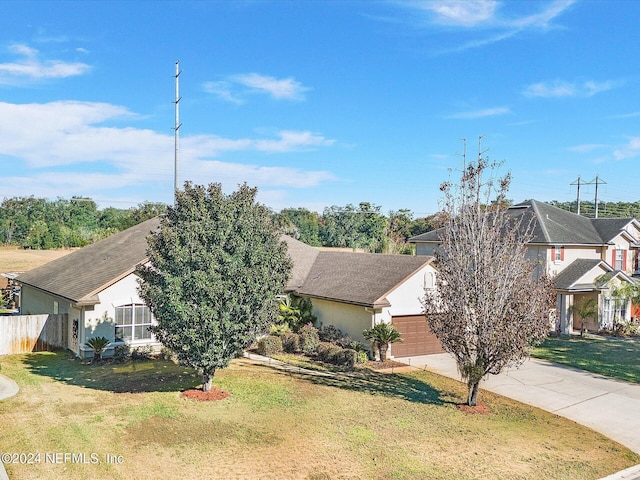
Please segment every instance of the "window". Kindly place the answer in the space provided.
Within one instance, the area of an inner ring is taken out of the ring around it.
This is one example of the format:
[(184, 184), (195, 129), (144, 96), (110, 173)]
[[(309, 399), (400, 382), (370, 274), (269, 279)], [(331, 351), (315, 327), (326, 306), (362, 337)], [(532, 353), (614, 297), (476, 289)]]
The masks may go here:
[(623, 249), (619, 248), (618, 248), (614, 251), (615, 255), (615, 261), (614, 268), (617, 270), (625, 270), (625, 253), (626, 253)]
[(118, 306), (115, 310), (115, 321), (116, 319), (115, 336), (117, 341), (123, 341), (127, 342), (141, 340), (148, 340), (152, 338), (151, 332), (147, 329), (152, 325), (152, 316), (148, 307), (142, 304), (128, 304), (130, 305)]
[(424, 275), (424, 280), (423, 284), (424, 288), (432, 290), (435, 286), (434, 275), (432, 272), (426, 272)]
[(564, 261), (564, 247), (552, 247), (551, 254), (553, 263), (554, 262), (559, 262)]

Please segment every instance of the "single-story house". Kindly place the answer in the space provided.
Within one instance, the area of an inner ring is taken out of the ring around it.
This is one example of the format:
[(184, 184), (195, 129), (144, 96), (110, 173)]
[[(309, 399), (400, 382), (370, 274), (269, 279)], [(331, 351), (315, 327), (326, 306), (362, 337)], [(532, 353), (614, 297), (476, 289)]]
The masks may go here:
[(148, 346), (155, 347), (159, 346), (148, 329), (153, 320), (151, 313), (137, 293), (138, 278), (134, 271), (137, 265), (146, 261), (147, 235), (159, 226), (159, 217), (141, 223), (20, 275), (16, 279), (21, 286), (20, 311), (21, 315), (50, 313), (68, 314), (67, 347), (81, 358), (93, 356), (93, 351), (84, 344), (92, 337), (105, 337), (112, 342), (105, 355), (109, 355), (117, 344), (127, 344), (132, 348)]
[[(85, 343), (92, 337), (105, 337), (111, 341), (107, 356), (116, 345), (127, 345), (132, 348), (149, 346), (155, 348), (160, 346), (148, 329), (154, 322), (153, 316), (138, 294), (138, 279), (134, 268), (146, 261), (147, 236), (159, 226), (159, 219), (155, 218), (118, 233), (23, 274), (16, 279), (21, 285), (21, 311), (23, 315), (49, 313), (68, 314), (67, 347), (81, 358), (89, 357), (94, 353)], [(435, 271), (432, 265), (432, 257), (325, 251), (309, 246), (290, 237), (283, 236), (294, 265), (286, 292), (310, 298), (319, 323), (334, 325), (355, 340), (364, 342), (362, 331), (380, 322), (392, 323), (403, 334), (404, 342), (392, 345), (390, 355), (395, 357), (419, 355), (443, 351), (437, 339), (428, 332), (420, 301), (425, 289), (435, 286)]]
[(367, 344), (362, 335), (362, 330), (371, 328), (378, 323), (391, 323), (402, 334), (403, 342), (394, 344), (390, 347), (390, 357), (406, 357), (443, 352), (441, 345), (434, 335), (429, 332), (422, 310), (421, 300), (426, 288), (435, 288), (435, 270), (432, 264), (433, 257), (426, 257), (331, 251), (318, 249), (289, 238), (287, 242), (294, 265), (305, 265), (298, 280), (291, 285), (290, 292), (310, 298), (319, 324), (333, 325), (357, 341)]

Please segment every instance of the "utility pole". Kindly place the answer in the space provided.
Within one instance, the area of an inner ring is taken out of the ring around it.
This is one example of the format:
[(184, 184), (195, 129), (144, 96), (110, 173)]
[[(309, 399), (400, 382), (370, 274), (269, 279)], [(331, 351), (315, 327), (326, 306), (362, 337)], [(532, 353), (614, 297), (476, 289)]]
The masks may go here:
[(578, 176), (577, 180), (571, 183), (570, 185), (577, 185), (577, 214), (580, 215), (580, 194), (581, 178), (582, 177)]
[(179, 75), (182, 73), (179, 69), (179, 61), (176, 61), (175, 66), (175, 113), (174, 136), (174, 201), (175, 201), (177, 193), (179, 187), (178, 182), (178, 176), (179, 168), (178, 170), (179, 156), (179, 130), (182, 124), (179, 121), (179, 103), (181, 99), (179, 95)]
[(598, 188), (599, 184), (607, 184), (607, 182), (600, 180), (598, 175), (596, 175), (596, 178), (589, 183), (591, 184), (595, 183), (595, 217), (597, 220), (598, 216)]

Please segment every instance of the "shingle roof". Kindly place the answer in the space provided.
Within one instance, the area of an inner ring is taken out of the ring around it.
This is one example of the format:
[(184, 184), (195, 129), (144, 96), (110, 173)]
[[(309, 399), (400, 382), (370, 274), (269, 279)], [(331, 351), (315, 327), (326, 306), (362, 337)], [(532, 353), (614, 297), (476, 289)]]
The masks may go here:
[(91, 304), (96, 302), (98, 293), (133, 271), (136, 265), (146, 260), (146, 238), (151, 231), (157, 229), (160, 219), (156, 217), (78, 250), (18, 276), (17, 280), (21, 283), (29, 285), (75, 302)]
[[(369, 306), (388, 303), (384, 296), (418, 269), (433, 259), (423, 256), (389, 255), (323, 251), (286, 236), (281, 237), (287, 244), (289, 254), (293, 262), (293, 268), (286, 290), (316, 297)], [(92, 304), (98, 301), (98, 293), (134, 271), (135, 267), (146, 260), (147, 236), (159, 226), (159, 217), (142, 223), (18, 276), (18, 281), (79, 304)]]
[(419, 269), (432, 261), (432, 257), (420, 256), (390, 255), (344, 252), (321, 251), (312, 267), (306, 280), (297, 293), (304, 295), (371, 307), (388, 306), (389, 303), (385, 296)]
[[(558, 290), (568, 290), (572, 289), (580, 278), (593, 269), (602, 264), (609, 270), (610, 269), (605, 262), (599, 259), (577, 259), (569, 265), (556, 276), (555, 280), (555, 285)], [(596, 286), (590, 285), (593, 289)]]
[(628, 224), (633, 221), (633, 218), (602, 218), (600, 219), (593, 219), (591, 220), (594, 227), (599, 234), (603, 241), (608, 242), (612, 241), (615, 237), (619, 235)]
[(291, 237), (283, 235), (282, 239), (287, 243), (288, 253), (293, 262), (293, 266), (290, 277), (286, 289), (288, 291), (295, 291), (303, 284), (309, 273), (320, 251), (320, 250), (314, 247), (310, 246)]
[[(609, 242), (622, 231), (625, 226), (632, 222), (634, 218), (616, 219), (590, 219), (542, 202), (534, 200), (528, 200), (508, 208), (507, 214), (515, 218), (519, 218), (525, 215), (534, 217), (531, 225), (533, 237), (530, 243), (535, 243), (555, 245), (601, 245)], [(410, 238), (408, 242), (439, 242), (439, 229)], [(529, 221), (525, 220), (524, 225), (528, 225)]]

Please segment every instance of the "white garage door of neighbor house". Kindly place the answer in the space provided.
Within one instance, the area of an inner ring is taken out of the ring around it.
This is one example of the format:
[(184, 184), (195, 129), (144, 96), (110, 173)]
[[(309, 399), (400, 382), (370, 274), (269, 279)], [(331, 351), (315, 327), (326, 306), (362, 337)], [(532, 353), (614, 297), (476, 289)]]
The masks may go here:
[(410, 316), (396, 316), (392, 317), (392, 324), (401, 334), (403, 342), (393, 344), (391, 347), (391, 353), (395, 358), (434, 354), (444, 352), (441, 344), (434, 334), (431, 333), (427, 325), (424, 315), (412, 315)]

